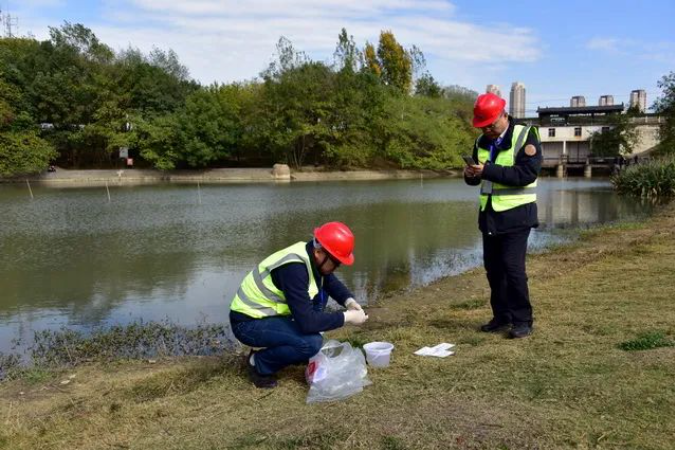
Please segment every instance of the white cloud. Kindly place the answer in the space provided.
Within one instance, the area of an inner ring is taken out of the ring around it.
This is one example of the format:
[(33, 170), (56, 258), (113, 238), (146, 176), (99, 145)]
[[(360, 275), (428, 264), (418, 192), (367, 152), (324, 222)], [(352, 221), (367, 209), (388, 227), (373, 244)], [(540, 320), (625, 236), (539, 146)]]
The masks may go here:
[(606, 52), (615, 53), (619, 52), (620, 44), (620, 40), (616, 38), (604, 38), (596, 37), (587, 42), (586, 47), (590, 50), (604, 51)]
[(675, 60), (675, 42), (665, 41), (652, 41), (648, 42), (631, 39), (608, 37), (596, 37), (587, 42), (586, 47), (591, 50), (603, 52), (613, 56), (620, 55), (625, 58), (647, 60), (665, 63), (669, 63)]
[[(306, 52), (314, 60), (331, 61), (338, 34), (344, 26), (361, 48), (368, 41), (376, 44), (381, 30), (391, 30), (404, 47), (417, 46), (425, 53), (430, 67), (450, 67), (462, 65), (469, 68), (465, 78), (471, 79), (471, 73), (483, 75), (489, 70), (482, 66), (500, 67), (538, 60), (541, 54), (540, 44), (533, 31), (515, 24), (473, 23), (457, 19), (454, 5), (444, 0), (308, 0), (257, 0), (241, 1), (225, 0), (167, 1), (161, 0), (108, 0), (102, 19), (96, 23), (86, 23), (102, 41), (117, 49), (133, 46), (148, 52), (153, 46), (174, 49), (193, 77), (205, 83), (239, 81), (253, 78), (266, 67), (272, 58), (278, 39), (283, 36), (291, 40), (296, 49)], [(433, 75), (443, 82), (449, 73)]]

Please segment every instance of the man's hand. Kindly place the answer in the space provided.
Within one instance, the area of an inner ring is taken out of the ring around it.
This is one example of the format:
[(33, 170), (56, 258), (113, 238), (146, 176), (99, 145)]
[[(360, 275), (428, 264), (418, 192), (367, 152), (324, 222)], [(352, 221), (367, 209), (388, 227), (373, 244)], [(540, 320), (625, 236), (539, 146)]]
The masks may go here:
[(345, 301), (344, 306), (349, 310), (357, 310), (361, 311), (362, 309), (361, 305), (353, 298), (350, 297)]
[(465, 166), (464, 171), (464, 175), (468, 178), (481, 178), (484, 167), (485, 166), (482, 164), (478, 164), (476, 165), (471, 165)]
[(355, 325), (361, 325), (367, 321), (368, 317), (363, 310), (349, 310), (344, 312), (344, 319), (345, 323), (349, 323)]

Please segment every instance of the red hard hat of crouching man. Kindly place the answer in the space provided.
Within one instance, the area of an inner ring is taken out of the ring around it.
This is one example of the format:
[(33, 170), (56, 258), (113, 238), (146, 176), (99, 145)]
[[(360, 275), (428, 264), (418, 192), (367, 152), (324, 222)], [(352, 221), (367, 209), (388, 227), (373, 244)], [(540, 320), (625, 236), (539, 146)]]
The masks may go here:
[(354, 250), (354, 236), (350, 229), (344, 224), (340, 222), (329, 222), (319, 227), (314, 230), (314, 237), (329, 254), (338, 260), (343, 264), (348, 265), (352, 265), (354, 261), (353, 248)]

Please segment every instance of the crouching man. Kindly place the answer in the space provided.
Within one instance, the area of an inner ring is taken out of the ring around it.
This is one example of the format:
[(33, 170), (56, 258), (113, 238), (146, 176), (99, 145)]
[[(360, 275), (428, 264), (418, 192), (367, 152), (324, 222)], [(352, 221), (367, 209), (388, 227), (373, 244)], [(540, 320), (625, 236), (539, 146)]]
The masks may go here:
[[(275, 373), (287, 366), (306, 362), (319, 351), (322, 345), (322, 332), (338, 328), (348, 323), (361, 326), (368, 318), (360, 305), (354, 300), (353, 295), (338, 279), (333, 273), (341, 264), (353, 265), (354, 236), (347, 226), (339, 222), (329, 222), (314, 230), (314, 238), (308, 242), (299, 242), (277, 252), (263, 260), (257, 267), (247, 274), (231, 303), (230, 322), (235, 337), (245, 345), (264, 349), (249, 354), (247, 367), (250, 380), (259, 388), (274, 388), (277, 384)], [(346, 312), (324, 312), (329, 295), (345, 308)]]

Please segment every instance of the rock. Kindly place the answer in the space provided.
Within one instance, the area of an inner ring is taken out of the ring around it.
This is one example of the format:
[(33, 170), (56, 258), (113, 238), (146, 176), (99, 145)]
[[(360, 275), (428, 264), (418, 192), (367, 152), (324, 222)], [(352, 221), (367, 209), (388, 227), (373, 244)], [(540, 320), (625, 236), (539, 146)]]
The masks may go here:
[(290, 167), (285, 164), (274, 164), (272, 171), (273, 179), (280, 181), (291, 181), (291, 176)]

